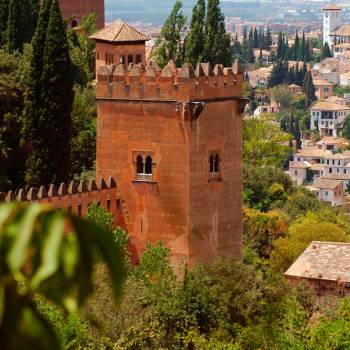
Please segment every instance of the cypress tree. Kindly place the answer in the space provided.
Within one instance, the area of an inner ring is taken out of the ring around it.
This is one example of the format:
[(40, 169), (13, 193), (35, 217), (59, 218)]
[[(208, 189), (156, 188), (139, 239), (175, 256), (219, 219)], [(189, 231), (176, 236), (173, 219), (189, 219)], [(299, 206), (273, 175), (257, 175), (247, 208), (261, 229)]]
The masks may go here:
[(254, 46), (252, 47), (256, 48), (259, 48), (259, 39), (258, 32), (255, 26), (253, 36), (253, 44)]
[(186, 61), (191, 63), (194, 66), (201, 61), (204, 49), (205, 35), (204, 37), (205, 17), (205, 11), (206, 9), (205, 0), (198, 0), (197, 4), (193, 8), (192, 16), (189, 33), (186, 38)]
[(21, 50), (23, 43), (21, 37), (21, 25), (20, 21), (21, 17), (21, 0), (10, 0), (9, 4), (8, 15), (6, 34), (6, 40), (7, 50), (10, 54), (17, 50)]
[(247, 39), (247, 29), (248, 28), (244, 27), (243, 37), (243, 41), (246, 41)]
[(315, 87), (313, 83), (313, 79), (312, 76), (311, 71), (309, 71), (305, 74), (303, 84), (303, 93), (305, 94), (307, 101), (307, 105), (310, 106), (312, 102), (317, 100), (317, 98), (315, 94)]
[(282, 59), (283, 49), (283, 43), (282, 34), (283, 33), (279, 32), (277, 48), (277, 60), (278, 60)]
[[(25, 116), (27, 123), (26, 134), (30, 136), (31, 155), (27, 162), (26, 180), (29, 185), (36, 186), (53, 182), (64, 182), (68, 180), (70, 166), (69, 162), (70, 156), (71, 112), (73, 99), (72, 80), (72, 66), (69, 55), (69, 51), (65, 29), (65, 24), (61, 15), (58, 0), (47, 0), (42, 3), (37, 31), (33, 43), (43, 54), (40, 59), (36, 53), (36, 62), (32, 58), (31, 77), (34, 79), (28, 87), (26, 112)], [(34, 73), (34, 65), (42, 72), (39, 81), (40, 72)], [(30, 95), (34, 97), (33, 101), (29, 101)], [(33, 87), (37, 87), (39, 91), (33, 91)], [(49, 6), (49, 16), (46, 15)]]
[(292, 60), (298, 60), (298, 58), (300, 47), (299, 37), (297, 32), (296, 31), (295, 39), (292, 52)]
[(6, 35), (7, 23), (9, 15), (8, 10), (9, 12), (9, 1), (7, 0), (0, 0), (0, 46), (1, 46), (5, 43), (6, 39)]
[(226, 32), (225, 27), (224, 17), (221, 11), (220, 6), (220, 0), (208, 0), (207, 15), (206, 19), (205, 34), (205, 43), (204, 56), (205, 60), (213, 64), (223, 64), (226, 66), (232, 65), (231, 41), (229, 36)]
[(265, 48), (268, 49), (270, 48), (273, 42), (271, 32), (269, 27), (267, 30), (267, 32), (265, 38)]
[(327, 42), (326, 42), (323, 47), (322, 50), (322, 59), (332, 57), (332, 53), (329, 46)]
[(305, 32), (303, 31), (302, 39), (300, 45), (298, 56), (298, 60), (300, 61), (304, 61), (306, 57), (306, 47)]
[(31, 41), (34, 31), (36, 25), (37, 9), (38, 4), (36, 0), (10, 0), (8, 10), (8, 16), (6, 34), (6, 38), (7, 50), (11, 53), (17, 50), (22, 51), (24, 43), (28, 43)]
[(249, 33), (248, 41), (249, 40), (251, 42), (253, 42), (254, 38), (254, 34), (252, 26)]

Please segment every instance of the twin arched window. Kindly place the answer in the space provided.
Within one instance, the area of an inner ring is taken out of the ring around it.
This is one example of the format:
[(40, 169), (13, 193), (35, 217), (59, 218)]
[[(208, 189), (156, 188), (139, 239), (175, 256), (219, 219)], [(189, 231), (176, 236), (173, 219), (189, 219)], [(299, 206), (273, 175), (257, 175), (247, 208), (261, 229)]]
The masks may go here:
[(137, 175), (152, 175), (153, 173), (153, 161), (151, 156), (147, 156), (145, 159), (140, 155), (138, 155), (136, 161), (136, 171)]
[(210, 157), (209, 161), (210, 167), (210, 172), (211, 174), (215, 174), (219, 173), (220, 169), (220, 159), (219, 154), (211, 154)]

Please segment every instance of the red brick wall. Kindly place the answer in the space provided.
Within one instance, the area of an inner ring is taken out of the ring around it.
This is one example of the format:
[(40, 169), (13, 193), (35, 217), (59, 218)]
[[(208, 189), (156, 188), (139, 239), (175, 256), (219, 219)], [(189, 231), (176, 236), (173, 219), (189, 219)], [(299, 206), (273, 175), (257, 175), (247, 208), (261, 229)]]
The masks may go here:
[(63, 18), (68, 18), (74, 16), (78, 23), (80, 22), (82, 18), (88, 14), (93, 13), (93, 12), (97, 14), (97, 24), (98, 28), (103, 28), (105, 24), (104, 5), (104, 0), (60, 0), (61, 10)]
[(328, 296), (333, 296), (342, 297), (350, 294), (350, 288), (346, 288), (347, 284), (341, 281), (324, 280), (315, 278), (304, 278), (300, 277), (286, 276), (287, 282), (292, 286), (296, 287), (302, 283), (309, 287), (311, 291), (316, 298), (324, 298)]
[[(237, 106), (235, 101), (224, 101), (220, 102), (207, 103), (202, 113), (190, 130), (190, 157), (189, 161), (190, 195), (189, 213), (190, 217), (189, 227), (190, 235), (190, 261), (194, 260), (199, 257), (209, 261), (216, 257), (218, 253), (234, 254), (238, 256), (242, 255), (242, 118), (237, 113)], [(219, 176), (209, 176), (209, 158), (211, 153), (220, 155), (219, 170)]]

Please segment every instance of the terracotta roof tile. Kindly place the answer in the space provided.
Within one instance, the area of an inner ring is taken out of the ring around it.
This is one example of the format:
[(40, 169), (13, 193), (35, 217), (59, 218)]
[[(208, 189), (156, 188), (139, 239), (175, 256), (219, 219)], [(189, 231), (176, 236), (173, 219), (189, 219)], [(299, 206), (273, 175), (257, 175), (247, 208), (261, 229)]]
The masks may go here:
[(350, 243), (324, 242), (312, 242), (309, 246), (298, 258), (285, 273), (286, 276), (291, 276), (308, 278), (313, 279), (319, 279), (337, 281), (350, 282)]
[(322, 189), (328, 189), (332, 190), (336, 188), (340, 185), (342, 185), (342, 181), (338, 180), (321, 178), (318, 178), (314, 181), (313, 186)]
[(313, 106), (309, 109), (312, 110), (322, 110), (333, 111), (346, 110), (350, 110), (350, 107), (341, 105), (339, 104), (323, 101), (319, 101), (321, 102), (318, 102)]
[(140, 41), (148, 41), (150, 38), (140, 32), (125, 22), (118, 20), (98, 31), (94, 34), (89, 37), (95, 40), (100, 40), (112, 42), (117, 42)]
[(348, 23), (347, 25), (343, 25), (333, 32), (332, 31), (331, 35), (344, 36), (349, 36), (350, 34), (350, 26)]

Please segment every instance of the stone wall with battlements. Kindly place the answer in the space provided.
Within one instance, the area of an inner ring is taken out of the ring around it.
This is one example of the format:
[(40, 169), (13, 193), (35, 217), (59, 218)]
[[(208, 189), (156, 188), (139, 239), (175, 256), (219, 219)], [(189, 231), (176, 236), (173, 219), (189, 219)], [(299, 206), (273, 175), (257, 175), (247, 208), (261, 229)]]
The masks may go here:
[(122, 99), (128, 99), (175, 100), (179, 102), (184, 102), (192, 100), (225, 99), (229, 97), (241, 97), (242, 93), (243, 75), (240, 71), (239, 63), (237, 61), (233, 67), (224, 68), (222, 65), (217, 65), (212, 69), (209, 63), (202, 63), (195, 69), (189, 64), (184, 64), (182, 68), (177, 68), (171, 60), (167, 66), (161, 69), (153, 62), (147, 66), (142, 65), (130, 64), (127, 68), (124, 64), (104, 66), (100, 66), (97, 72), (97, 95), (99, 99), (104, 98), (111, 99), (115, 98)]
[(52, 184), (48, 187), (42, 186), (38, 189), (30, 188), (27, 192), (24, 188), (17, 191), (11, 191), (4, 193), (0, 193), (0, 202), (8, 202), (12, 201), (23, 202), (33, 202), (45, 204), (49, 204), (57, 208), (61, 208), (69, 211), (79, 216), (86, 216), (88, 212), (88, 208), (91, 203), (99, 203), (107, 211), (113, 213), (116, 225), (126, 230), (126, 227), (122, 209), (123, 203), (118, 193), (119, 191), (116, 183), (112, 177), (109, 177), (107, 181), (101, 178), (98, 184), (93, 180), (88, 182), (82, 181), (78, 183), (72, 182), (67, 185), (63, 183), (58, 187)]

